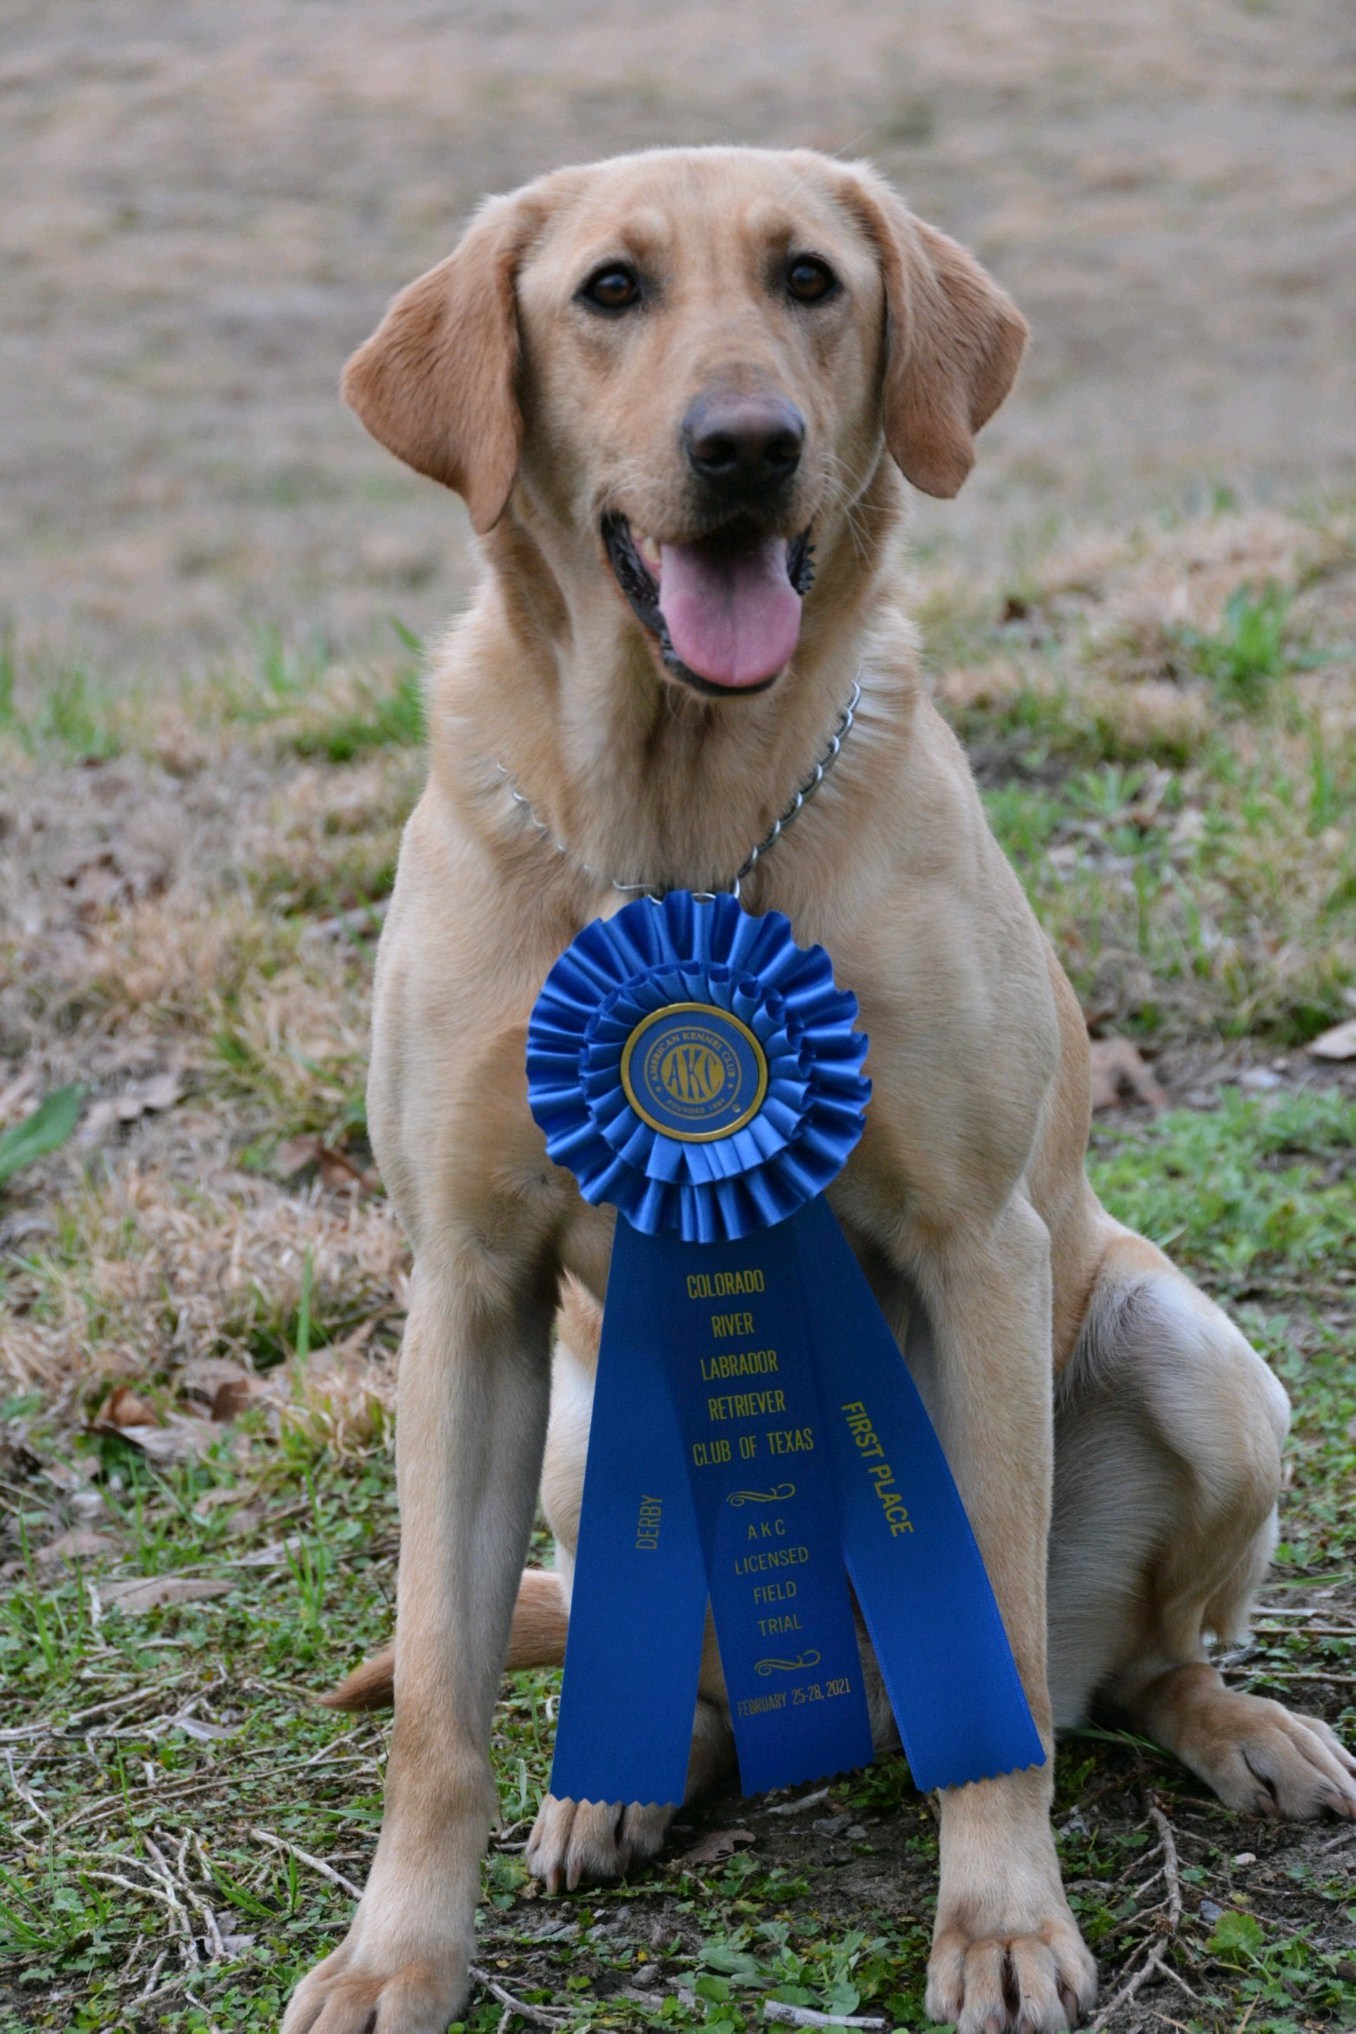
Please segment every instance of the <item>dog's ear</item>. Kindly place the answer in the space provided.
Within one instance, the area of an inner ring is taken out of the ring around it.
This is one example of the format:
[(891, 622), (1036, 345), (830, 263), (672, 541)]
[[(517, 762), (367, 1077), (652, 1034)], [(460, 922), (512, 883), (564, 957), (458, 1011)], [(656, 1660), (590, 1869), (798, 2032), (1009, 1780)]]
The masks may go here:
[(885, 286), (886, 324), (882, 396), (885, 434), (890, 453), (907, 478), (923, 492), (942, 498), (956, 495), (974, 464), (974, 436), (997, 409), (1013, 385), (1030, 330), (1014, 303), (965, 249), (942, 233), (918, 220), (880, 178), (866, 170), (855, 175), (852, 195), (858, 215), (876, 245)]
[(514, 482), (524, 428), (515, 388), (520, 349), (515, 300), (515, 275), (530, 236), (540, 222), (541, 208), (520, 197), (491, 200), (479, 213), (452, 254), (405, 289), (394, 300), (376, 331), (349, 360), (343, 376), (343, 395), (372, 435), (410, 466), (462, 495), (477, 533), (488, 531), (500, 517)]

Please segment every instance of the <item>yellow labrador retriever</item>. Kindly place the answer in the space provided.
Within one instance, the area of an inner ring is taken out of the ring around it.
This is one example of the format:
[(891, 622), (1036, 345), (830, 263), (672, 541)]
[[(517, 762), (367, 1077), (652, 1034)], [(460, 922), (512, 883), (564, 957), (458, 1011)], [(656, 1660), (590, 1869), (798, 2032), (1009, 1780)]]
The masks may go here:
[[(813, 154), (717, 149), (644, 154), (560, 172), (484, 207), (455, 253), (405, 291), (348, 367), (345, 393), (367, 427), (402, 459), (463, 495), (483, 544), (481, 590), (438, 654), (430, 694), (431, 776), (406, 833), (378, 966), (370, 1105), (375, 1150), (416, 1256), (399, 1394), (400, 1568), (386, 1821), (349, 1936), (297, 1989), (285, 2034), (439, 2034), (465, 2003), (482, 1850), (496, 1802), (487, 1745), (546, 1443), (553, 1319), (567, 1274), (547, 1480), (562, 1570), (524, 1582), (513, 1657), (558, 1657), (587, 1430), (592, 1354), (611, 1226), (547, 1160), (525, 1102), (525, 1022), (549, 966), (580, 926), (643, 887), (724, 888), (817, 763), (857, 682), (857, 721), (821, 791), (744, 884), (748, 907), (786, 911), (801, 943), (822, 942), (860, 1001), (875, 1089), (864, 1137), (830, 1197), (898, 1333), (920, 1303), (932, 1327), (920, 1384), (967, 1502), (1042, 1737), (1109, 1700), (1246, 1813), (1356, 1816), (1356, 1766), (1324, 1725), (1223, 1686), (1202, 1641), (1237, 1631), (1270, 1555), (1287, 1408), (1283, 1392), (1231, 1323), (1152, 1246), (1108, 1218), (1084, 1177), (1090, 1079), (1079, 1006), (986, 824), (962, 751), (926, 697), (896, 566), (907, 487), (950, 497), (973, 465), (974, 436), (1010, 390), (1027, 334), (1014, 305), (959, 246), (913, 217), (875, 174)], [(927, 2010), (971, 2034), (1065, 2028), (1091, 2006), (1095, 1970), (1064, 1899), (1052, 1836), (1050, 1764), (943, 1794), (940, 1887)], [(546, 1802), (528, 1858), (551, 1884), (614, 1873), (661, 1842), (664, 1813)], [(695, 1728), (694, 1789), (729, 1757), (718, 1663), (709, 1659)]]

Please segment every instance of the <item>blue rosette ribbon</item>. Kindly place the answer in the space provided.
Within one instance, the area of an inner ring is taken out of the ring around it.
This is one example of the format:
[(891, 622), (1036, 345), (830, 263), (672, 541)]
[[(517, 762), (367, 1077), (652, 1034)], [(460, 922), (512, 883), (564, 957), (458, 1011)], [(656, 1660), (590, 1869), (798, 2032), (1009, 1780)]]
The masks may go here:
[(746, 1792), (789, 1785), (868, 1763), (873, 1751), (855, 1604), (868, 1633), (918, 1786), (955, 1786), (1044, 1759), (982, 1559), (941, 1448), (899, 1348), (823, 1195), (861, 1137), (870, 1091), (855, 997), (838, 987), (823, 948), (799, 948), (782, 914), (747, 915), (733, 897), (674, 892), (586, 926), (552, 968), (528, 1025), (528, 1096), (552, 1159), (573, 1171), (584, 1199), (618, 1209), (594, 1399), (552, 1786), (560, 1799), (679, 1803), (683, 1798), (709, 1608)]

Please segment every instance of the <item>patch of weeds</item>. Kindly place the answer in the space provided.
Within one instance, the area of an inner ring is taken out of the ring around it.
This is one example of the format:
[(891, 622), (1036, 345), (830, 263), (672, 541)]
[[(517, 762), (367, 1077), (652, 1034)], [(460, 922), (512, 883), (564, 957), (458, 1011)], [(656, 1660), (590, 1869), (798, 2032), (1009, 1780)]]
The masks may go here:
[[(1111, 1213), (1150, 1237), (1225, 1304), (1289, 1391), (1293, 1410), (1288, 1452), (1293, 1477), (1282, 1506), (1282, 1538), (1275, 1558), (1279, 1574), (1349, 1576), (1356, 1566), (1356, 1520), (1346, 1496), (1356, 1478), (1356, 1434), (1351, 1425), (1351, 1377), (1356, 1374), (1356, 1325), (1351, 1316), (1350, 1243), (1356, 1232), (1356, 1102), (1338, 1093), (1251, 1097), (1228, 1091), (1210, 1112), (1174, 1111), (1115, 1140), (1098, 1131), (1089, 1170)], [(1350, 1671), (1349, 1647), (1339, 1643), (1334, 1659), (1297, 1627), (1280, 1647), (1260, 1647), (1259, 1671), (1269, 1662), (1286, 1670), (1276, 1693), (1295, 1697), (1285, 1680), (1305, 1667), (1342, 1676)]]
[[(1350, 1981), (1350, 1961), (1335, 1952), (1318, 1948), (1306, 1931), (1283, 1930), (1271, 1935), (1254, 1914), (1230, 1909), (1220, 1915), (1206, 1944), (1206, 1953), (1227, 1976), (1231, 2011), (1242, 2005), (1244, 2021), (1278, 2034), (1303, 2025), (1349, 2026), (1356, 2003), (1356, 1986)], [(1321, 2022), (1309, 2016), (1323, 2014)]]
[[(31, 1560), (0, 1615), (0, 1674), (7, 1691), (6, 1726), (27, 1732), (12, 1749), (17, 1786), (0, 1879), (0, 1950), (16, 2027), (88, 2034), (113, 2026), (244, 2031), (276, 2024), (291, 1985), (342, 1926), (351, 1901), (301, 1863), (289, 1843), (361, 1879), (379, 1815), (383, 1740), (381, 1724), (332, 1716), (313, 1701), (333, 1671), (335, 1626), (358, 1648), (375, 1646), (390, 1627), (383, 1566), (393, 1524), (390, 1461), (380, 1452), (368, 1466), (312, 1450), (305, 1463), (257, 1442), (245, 1470), (239, 1449), (168, 1473), (127, 1462), (97, 1480), (124, 1551), (115, 1563), (122, 1576), (194, 1575), (232, 1583), (228, 1594), (128, 1615), (108, 1601), (95, 1621), (92, 1591), (112, 1580), (108, 1556), (38, 1582)], [(181, 1934), (167, 1900), (171, 1891), (189, 1920)]]
[(0, 737), (6, 737), (30, 757), (45, 758), (52, 755), (81, 762), (107, 761), (121, 752), (123, 739), (113, 696), (94, 684), (80, 665), (37, 659), (21, 681), (12, 634), (0, 635)]
[(1252, 712), (1266, 704), (1273, 686), (1303, 661), (1286, 640), (1294, 593), (1273, 581), (1256, 590), (1246, 585), (1238, 587), (1228, 598), (1219, 628), (1209, 632), (1183, 628), (1178, 639), (1197, 670), (1210, 682), (1224, 702)]
[(997, 773), (1052, 781), (1072, 767), (1151, 761), (1176, 768), (1188, 764), (1200, 742), (1201, 724), (1186, 696), (1177, 694), (1165, 705), (1160, 693), (1152, 695), (1153, 705), (1140, 688), (1089, 683), (1048, 657), (1020, 668), (1015, 678), (990, 690), (980, 686), (974, 704), (952, 704), (944, 691), (940, 703), (972, 756), (981, 782), (992, 782)]
[(425, 731), (423, 688), (418, 672), (409, 668), (399, 672), (387, 688), (366, 680), (354, 683), (350, 699), (323, 713), (317, 708), (289, 738), (289, 744), (300, 756), (318, 756), (331, 763), (344, 764), (369, 751), (387, 747), (418, 747), (423, 743)]
[(212, 1061), (207, 1073), (207, 1086), (224, 1100), (249, 1107), (251, 1136), (241, 1141), (241, 1153), (252, 1166), (267, 1166), (279, 1142), (307, 1134), (339, 1148), (357, 1147), (359, 1156), (367, 1154), (366, 1071), (365, 1039), (338, 1041), (322, 1056), (256, 1022), (258, 1012), (223, 1009), (210, 1042)]
[(310, 1353), (341, 1342), (367, 1319), (371, 1305), (359, 1304), (337, 1287), (315, 1282), (309, 1259), (304, 1260), (300, 1292), (273, 1291), (253, 1281), (221, 1321), (221, 1344), (224, 1349), (243, 1351), (256, 1371), (263, 1375), (293, 1360), (303, 1361)]
[(1189, 773), (1167, 773), (1159, 766), (1106, 761), (1041, 782), (1010, 772), (983, 789), (990, 820), (1076, 987), (1091, 1006), (1104, 1000), (1108, 964), (1125, 974), (1127, 957), (1155, 993), (1119, 1007), (1119, 1019), (1135, 1018), (1142, 1032), (1212, 1024), (1219, 1032), (1299, 1045), (1342, 1015), (1344, 991), (1356, 971), (1356, 833), (1344, 824), (1356, 775), (1356, 736), (1308, 721), (1292, 736), (1279, 731), (1264, 753), (1245, 754), (1216, 737), (1199, 749)]
[(253, 659), (215, 672), (207, 689), (212, 707), (223, 720), (250, 726), (265, 724), (296, 708), (323, 682), (331, 661), (328, 646), (316, 637), (298, 642), (289, 641), (277, 627), (267, 627), (255, 631)]
[(384, 831), (367, 830), (355, 837), (313, 837), (298, 856), (280, 855), (255, 872), (250, 886), (261, 907), (283, 910), (289, 919), (324, 917), (389, 899), (394, 883), (397, 851), (396, 828), (392, 825)]
[(211, 688), (216, 709), (227, 720), (275, 729), (285, 751), (341, 765), (377, 750), (420, 747), (425, 736), (424, 703), (418, 663), (423, 651), (419, 638), (393, 618), (393, 630), (411, 661), (401, 663), (388, 675), (367, 675), (337, 661), (322, 639), (288, 642), (276, 628), (259, 633), (252, 665), (217, 673)]
[(1356, 1143), (1356, 1101), (1334, 1092), (1251, 1098), (1229, 1090), (1209, 1112), (1177, 1110), (1127, 1134), (1114, 1151), (1095, 1150), (1090, 1169), (1099, 1191), (1117, 1217), (1187, 1262), (1219, 1290), (1244, 1294), (1261, 1279), (1303, 1279), (1311, 1296), (1319, 1294), (1325, 1274), (1343, 1268), (1356, 1227), (1356, 1172), (1348, 1162)]

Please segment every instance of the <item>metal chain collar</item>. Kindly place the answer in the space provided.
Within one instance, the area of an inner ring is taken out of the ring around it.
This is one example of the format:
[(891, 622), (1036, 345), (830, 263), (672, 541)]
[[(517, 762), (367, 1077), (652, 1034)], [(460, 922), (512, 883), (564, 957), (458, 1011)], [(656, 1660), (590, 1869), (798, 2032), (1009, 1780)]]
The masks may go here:
[[(862, 694), (861, 679), (857, 679), (828, 744), (813, 770), (765, 836), (754, 846), (725, 889), (738, 901), (743, 880), (750, 875), (763, 855), (772, 847), (820, 787), (837, 758), (854, 722)], [(625, 883), (605, 876), (575, 856), (565, 843), (557, 838), (519, 787), (502, 760), (497, 759), (495, 765), (510, 794), (535, 829), (556, 853), (572, 861), (577, 869), (621, 894), (656, 898), (666, 894), (665, 887), (647, 883)], [(714, 892), (695, 892), (699, 898), (710, 899)]]

